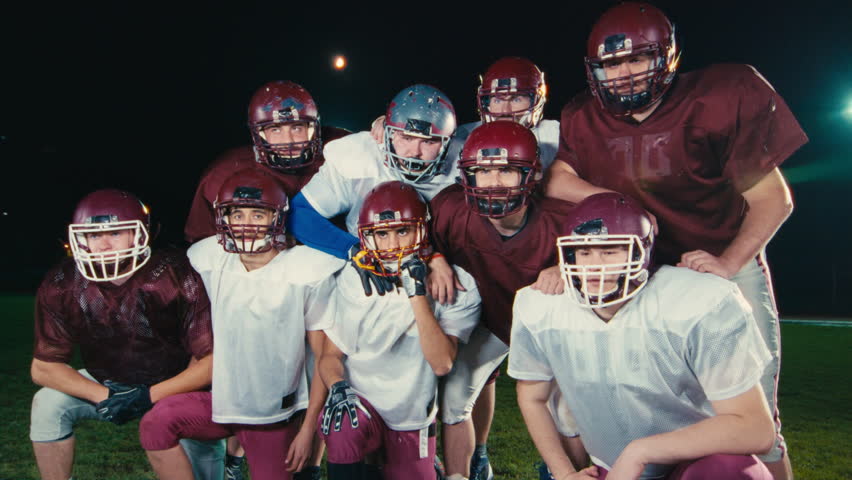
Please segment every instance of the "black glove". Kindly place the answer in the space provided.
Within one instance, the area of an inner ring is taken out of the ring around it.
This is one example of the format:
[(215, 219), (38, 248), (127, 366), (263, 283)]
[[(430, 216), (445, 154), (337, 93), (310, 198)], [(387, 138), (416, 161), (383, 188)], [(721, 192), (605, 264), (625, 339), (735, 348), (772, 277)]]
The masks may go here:
[(109, 390), (109, 397), (97, 404), (96, 408), (100, 418), (107, 421), (120, 425), (144, 415), (153, 405), (150, 398), (150, 391), (148, 386), (139, 384), (134, 384), (130, 385), (118, 383), (108, 380), (103, 383)]
[(370, 414), (360, 401), (356, 394), (345, 379), (332, 385), (324, 410), (321, 428), (324, 435), (329, 434), (332, 417), (334, 420), (334, 431), (340, 431), (343, 413), (347, 412), (349, 416), (352, 429), (358, 428), (359, 425), (357, 413), (357, 409), (361, 409), (368, 418), (372, 418)]
[(377, 267), (371, 260), (366, 257), (367, 253), (365, 250), (360, 250), (360, 245), (355, 244), (349, 250), (350, 264), (355, 268), (359, 275), (366, 296), (372, 296), (372, 287), (375, 287), (376, 292), (381, 296), (388, 292), (392, 291), (395, 287), (393, 279), (381, 275), (376, 272)]
[(425, 281), (428, 270), (426, 265), (419, 257), (415, 257), (402, 264), (401, 269), (400, 280), (409, 298), (416, 296), (426, 296), (426, 288)]

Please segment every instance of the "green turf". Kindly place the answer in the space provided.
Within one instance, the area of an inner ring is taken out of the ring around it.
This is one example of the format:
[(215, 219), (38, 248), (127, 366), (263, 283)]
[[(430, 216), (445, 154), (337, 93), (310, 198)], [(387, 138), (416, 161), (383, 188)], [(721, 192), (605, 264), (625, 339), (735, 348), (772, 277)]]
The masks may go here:
[[(820, 327), (805, 325), (783, 325), (784, 344), (780, 402), (784, 427), (797, 479), (811, 480), (852, 479), (852, 457), (848, 456), (852, 435), (852, 383), (848, 380), (852, 363), (852, 328)], [(3, 391), (0, 401), (0, 417), (5, 418), (7, 426), (1, 430), (0, 480), (37, 479), (38, 475), (28, 437), (30, 399), (37, 388), (29, 379), (32, 344), (32, 296), (0, 296), (0, 309), (3, 313), (4, 335), (0, 337), (0, 381)], [(76, 479), (132, 479), (155, 478), (139, 446), (135, 422), (120, 427), (97, 422), (85, 422), (76, 428), (77, 456), (74, 473)], [(505, 374), (498, 379), (498, 407), (488, 448), (497, 479), (536, 479), (533, 466), (538, 456), (527, 434), (514, 398), (514, 382)]]

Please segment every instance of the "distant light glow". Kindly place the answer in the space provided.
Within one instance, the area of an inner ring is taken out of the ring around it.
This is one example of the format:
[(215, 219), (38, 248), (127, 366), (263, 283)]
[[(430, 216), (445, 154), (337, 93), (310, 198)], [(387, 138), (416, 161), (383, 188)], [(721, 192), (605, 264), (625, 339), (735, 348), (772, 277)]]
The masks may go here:
[(333, 62), (333, 66), (336, 70), (341, 71), (345, 69), (347, 65), (347, 62), (345, 57), (341, 55), (338, 55), (334, 57)]
[(851, 100), (844, 111), (844, 115), (848, 120), (852, 121), (852, 102)]

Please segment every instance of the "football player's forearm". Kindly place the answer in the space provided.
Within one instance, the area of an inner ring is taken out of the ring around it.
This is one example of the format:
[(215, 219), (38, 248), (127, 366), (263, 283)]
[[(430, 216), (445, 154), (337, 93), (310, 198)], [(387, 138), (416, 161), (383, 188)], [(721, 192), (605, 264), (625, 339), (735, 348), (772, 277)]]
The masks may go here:
[(109, 397), (109, 390), (104, 386), (83, 376), (76, 370), (65, 363), (49, 362), (33, 359), (31, 366), (31, 374), (33, 382), (41, 386), (50, 388), (93, 403), (97, 403)]
[(212, 353), (200, 359), (193, 359), (185, 370), (173, 377), (151, 386), (150, 391), (151, 402), (155, 403), (162, 399), (175, 394), (196, 391), (210, 385), (212, 378)]
[(456, 342), (444, 333), (437, 321), (425, 296), (418, 295), (410, 298), (419, 334), (420, 345), (426, 359), (432, 369), (437, 376), (442, 376), (448, 374), (452, 368), (455, 359), (457, 347)]
[(721, 411), (718, 415), (703, 420), (694, 424), (674, 431), (634, 440), (622, 451), (622, 456), (632, 456), (643, 463), (657, 463), (668, 464), (681, 462), (716, 454), (762, 454), (770, 449), (774, 440), (774, 426), (763, 396), (762, 389), (755, 387), (727, 403), (738, 402), (736, 409), (730, 410), (717, 408), (717, 402), (713, 402), (714, 410)]
[(552, 417), (547, 407), (547, 401), (550, 390), (550, 382), (534, 382), (519, 380), (517, 384), (517, 394), (518, 404), (530, 435), (540, 454), (555, 478), (559, 478), (576, 471), (573, 466), (562, 445), (560, 437)]
[(309, 400), (309, 404), (305, 415), (305, 419), (302, 423), (300, 430), (312, 432), (316, 430), (316, 420), (323, 408), (326, 398), (328, 395), (328, 391), (319, 373), (319, 359), (314, 364), (314, 374), (311, 380)]
[(546, 196), (575, 203), (578, 203), (590, 195), (611, 191), (611, 190), (595, 186), (579, 177), (576, 173), (573, 168), (563, 161), (556, 160), (552, 165), (546, 180), (545, 191)]
[(792, 212), (793, 208), (792, 198), (788, 187), (777, 167), (751, 188), (742, 193), (749, 207), (739, 231), (731, 243), (720, 256), (729, 261), (735, 272), (740, 270), (745, 264), (754, 259), (772, 238)]
[(318, 363), (320, 376), (326, 388), (340, 381), (344, 380), (344, 369), (342, 359), (327, 353), (323, 353)]

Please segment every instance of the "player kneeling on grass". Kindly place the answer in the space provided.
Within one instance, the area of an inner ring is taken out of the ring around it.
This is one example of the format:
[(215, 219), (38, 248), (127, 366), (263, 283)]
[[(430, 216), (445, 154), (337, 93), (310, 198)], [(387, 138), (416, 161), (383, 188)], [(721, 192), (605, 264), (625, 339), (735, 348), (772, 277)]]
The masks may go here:
[[(379, 184), (365, 198), (359, 217), (359, 233), (362, 251), (353, 260), (353, 268), (346, 268), (338, 275), (335, 293), (335, 310), (340, 315), (334, 327), (326, 331), (328, 338), (319, 365), (320, 373), (330, 392), (323, 414), (319, 420), (328, 451), (328, 472), (332, 480), (376, 477), (375, 468), (364, 464), (366, 455), (383, 453), (382, 479), (434, 479), (435, 433), (438, 377), (447, 374), (452, 368), (459, 340), (465, 342), (479, 319), (480, 298), (472, 277), (460, 269), (455, 270), (465, 288), (454, 304), (443, 306), (427, 295), (424, 282), (427, 272), (424, 255), (428, 250), (428, 209), (413, 187), (398, 181)], [(385, 276), (394, 287), (383, 296), (365, 296), (359, 269), (370, 269), (376, 274)]]
[[(117, 190), (99, 190), (88, 195), (77, 204), (69, 230), (69, 244), (74, 258), (65, 260), (47, 274), (37, 293), (35, 319), (35, 345), (31, 371), (33, 382), (44, 387), (35, 394), (32, 405), (30, 434), (40, 475), (43, 480), (68, 480), (72, 473), (75, 443), (73, 428), (78, 421), (88, 419), (108, 421), (120, 425), (143, 416), (154, 405), (173, 395), (200, 389), (210, 384), (210, 370), (213, 341), (209, 302), (200, 278), (182, 252), (171, 250), (152, 251), (150, 247), (150, 216), (148, 208), (132, 194)], [(193, 463), (197, 478), (211, 480), (222, 479), (224, 448), (219, 442), (209, 443), (182, 441)], [(79, 348), (84, 368), (78, 371), (69, 366), (75, 345)]]
[(142, 422), (140, 436), (151, 463), (160, 478), (190, 480), (192, 476), (182, 452), (175, 447), (180, 438), (212, 439), (235, 435), (245, 449), (252, 478), (257, 480), (298, 478), (311, 452), (315, 429), (313, 418), (320, 414), (326, 390), (317, 376), (308, 390), (305, 337), (318, 358), (324, 339), (323, 330), (333, 321), (329, 300), (333, 283), (333, 273), (344, 265), (343, 261), (304, 246), (288, 248), (284, 228), (288, 202), (281, 185), (265, 172), (256, 169), (238, 172), (223, 183), (214, 205), (217, 216), (217, 235), (197, 242), (188, 250), (190, 261), (201, 276), (211, 299), (216, 349), (213, 358), (212, 392), (198, 392), (175, 396), (155, 407)]
[[(516, 294), (508, 373), (517, 379), (518, 402), (534, 442), (556, 480), (590, 478), (615, 480), (645, 478), (688, 479), (772, 479), (768, 469), (753, 455), (770, 450), (774, 437), (773, 425), (759, 381), (770, 356), (762, 341), (751, 311), (736, 285), (717, 276), (663, 265), (654, 273), (649, 267), (654, 241), (650, 219), (643, 208), (631, 198), (615, 193), (602, 193), (588, 197), (577, 205), (565, 224), (565, 234), (556, 240), (566, 294), (551, 297), (527, 287)], [(576, 472), (562, 451), (546, 402), (552, 382), (556, 382), (572, 408), (585, 445), (595, 465)]]

